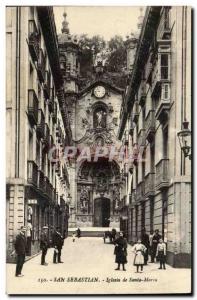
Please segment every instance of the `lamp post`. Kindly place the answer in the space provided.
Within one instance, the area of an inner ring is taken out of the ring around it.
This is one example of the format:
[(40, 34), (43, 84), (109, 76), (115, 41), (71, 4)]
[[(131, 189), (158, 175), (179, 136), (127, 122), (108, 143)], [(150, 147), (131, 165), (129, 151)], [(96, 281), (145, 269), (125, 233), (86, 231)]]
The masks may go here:
[(191, 159), (191, 153), (190, 155), (191, 149), (191, 132), (189, 128), (188, 129), (189, 123), (189, 122), (185, 120), (182, 124), (182, 128), (180, 132), (177, 133), (177, 137), (178, 136), (181, 149), (183, 152), (185, 157), (189, 157), (190, 161)]

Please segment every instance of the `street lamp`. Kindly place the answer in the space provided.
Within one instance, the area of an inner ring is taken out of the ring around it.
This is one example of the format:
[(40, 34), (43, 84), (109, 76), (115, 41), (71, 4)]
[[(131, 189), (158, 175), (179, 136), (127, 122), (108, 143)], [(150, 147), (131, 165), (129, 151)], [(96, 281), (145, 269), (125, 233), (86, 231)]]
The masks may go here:
[(189, 123), (189, 122), (185, 120), (182, 124), (182, 129), (181, 131), (177, 133), (177, 137), (178, 136), (181, 149), (183, 152), (185, 157), (189, 157), (190, 160), (191, 158), (191, 153), (190, 155), (191, 147), (191, 132), (188, 127)]

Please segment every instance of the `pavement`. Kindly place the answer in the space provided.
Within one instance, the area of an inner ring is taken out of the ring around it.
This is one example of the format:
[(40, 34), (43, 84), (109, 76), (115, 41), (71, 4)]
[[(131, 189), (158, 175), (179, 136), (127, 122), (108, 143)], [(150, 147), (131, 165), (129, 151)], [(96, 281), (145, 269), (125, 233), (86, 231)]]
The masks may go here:
[(23, 267), (23, 271), (24, 277), (15, 277), (15, 264), (7, 264), (6, 273), (7, 279), (6, 294), (72, 294), (76, 295), (83, 294), (150, 294), (159, 293), (163, 294), (186, 293), (191, 293), (191, 269), (176, 269), (167, 265), (165, 270), (158, 270), (158, 263), (149, 264), (145, 266), (143, 273), (136, 273), (136, 268), (133, 264), (134, 255), (132, 251), (132, 247), (128, 245), (128, 262), (126, 266), (126, 271), (115, 271), (116, 266), (114, 252), (114, 246), (110, 244), (104, 244), (102, 238), (86, 237), (82, 237), (73, 243), (72, 238), (66, 238), (62, 252), (62, 264), (52, 264), (53, 253), (53, 249), (48, 250), (46, 258), (47, 266), (40, 265), (41, 254), (40, 254), (25, 263)]

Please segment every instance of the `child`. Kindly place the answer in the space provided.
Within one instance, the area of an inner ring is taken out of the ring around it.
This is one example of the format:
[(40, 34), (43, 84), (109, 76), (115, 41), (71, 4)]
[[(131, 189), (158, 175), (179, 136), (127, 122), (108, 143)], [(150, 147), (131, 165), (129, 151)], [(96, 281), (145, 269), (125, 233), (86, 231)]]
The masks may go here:
[(76, 234), (74, 232), (72, 235), (72, 241), (75, 242), (75, 240)]
[(139, 267), (141, 267), (141, 272), (143, 271), (144, 259), (144, 253), (146, 252), (147, 248), (142, 244), (140, 239), (138, 239), (137, 244), (134, 245), (133, 250), (135, 254), (134, 263), (134, 264), (137, 268), (137, 274), (139, 271)]
[(160, 265), (159, 269), (162, 269), (162, 265), (164, 270), (165, 269), (166, 269), (165, 265), (166, 253), (166, 245), (161, 238), (159, 241), (159, 244), (157, 246), (156, 256), (158, 259), (160, 263)]

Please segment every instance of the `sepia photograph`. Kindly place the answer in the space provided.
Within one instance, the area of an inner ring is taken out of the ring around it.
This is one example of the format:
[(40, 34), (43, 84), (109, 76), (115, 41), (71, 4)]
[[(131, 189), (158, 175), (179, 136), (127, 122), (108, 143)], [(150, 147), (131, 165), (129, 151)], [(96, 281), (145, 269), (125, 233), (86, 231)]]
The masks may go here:
[(188, 6), (39, 6), (5, 6), (6, 92), (6, 231), (6, 294), (12, 295), (191, 295), (193, 291), (192, 284), (192, 132), (192, 33), (193, 27), (192, 18), (193, 8)]

